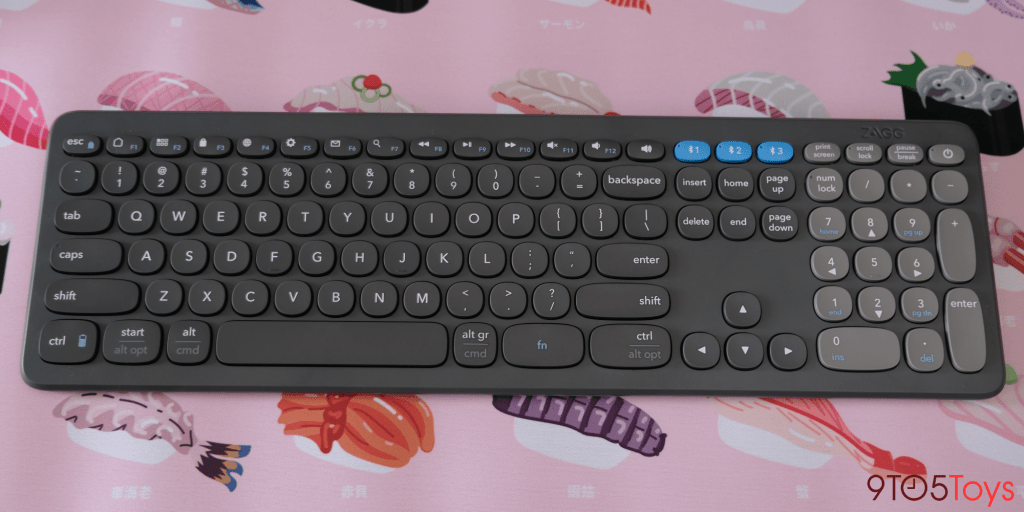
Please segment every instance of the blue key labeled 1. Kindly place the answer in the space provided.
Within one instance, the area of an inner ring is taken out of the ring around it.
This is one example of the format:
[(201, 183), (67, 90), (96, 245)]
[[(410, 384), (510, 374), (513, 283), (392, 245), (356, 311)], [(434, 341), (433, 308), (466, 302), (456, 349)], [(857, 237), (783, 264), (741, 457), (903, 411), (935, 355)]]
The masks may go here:
[(716, 157), (720, 162), (727, 163), (740, 163), (747, 162), (752, 157), (752, 150), (750, 144), (740, 141), (723, 141), (718, 144), (716, 148)]
[(674, 155), (677, 160), (686, 163), (698, 163), (707, 161), (710, 158), (711, 152), (710, 146), (706, 142), (693, 140), (687, 140), (676, 143), (674, 150)]
[(774, 141), (769, 142), (763, 142), (757, 146), (757, 157), (760, 162), (771, 164), (777, 164), (786, 163), (792, 160), (794, 153), (793, 147), (789, 143)]

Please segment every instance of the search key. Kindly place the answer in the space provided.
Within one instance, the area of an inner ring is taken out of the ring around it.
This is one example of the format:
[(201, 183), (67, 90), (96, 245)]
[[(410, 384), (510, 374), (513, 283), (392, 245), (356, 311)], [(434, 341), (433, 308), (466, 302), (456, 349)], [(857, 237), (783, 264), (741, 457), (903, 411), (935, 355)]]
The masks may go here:
[(375, 158), (388, 159), (398, 158), (404, 154), (405, 144), (402, 139), (391, 137), (380, 137), (371, 139), (367, 143), (366, 149), (368, 155)]

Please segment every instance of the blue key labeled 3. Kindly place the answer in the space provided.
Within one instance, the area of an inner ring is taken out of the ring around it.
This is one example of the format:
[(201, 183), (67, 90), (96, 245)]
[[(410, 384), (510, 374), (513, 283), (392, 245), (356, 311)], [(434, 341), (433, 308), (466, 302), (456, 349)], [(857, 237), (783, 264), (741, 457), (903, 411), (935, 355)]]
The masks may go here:
[(774, 141), (769, 142), (763, 142), (757, 146), (757, 157), (760, 162), (771, 164), (779, 164), (788, 162), (792, 160), (794, 153), (793, 147), (789, 143)]
[(693, 140), (679, 141), (675, 146), (674, 151), (674, 156), (678, 161), (686, 163), (698, 163), (706, 161), (710, 158), (711, 152), (710, 146), (706, 142)]
[(720, 162), (727, 163), (740, 163), (747, 162), (752, 157), (752, 150), (750, 144), (740, 141), (723, 141), (718, 144), (716, 148), (716, 157)]

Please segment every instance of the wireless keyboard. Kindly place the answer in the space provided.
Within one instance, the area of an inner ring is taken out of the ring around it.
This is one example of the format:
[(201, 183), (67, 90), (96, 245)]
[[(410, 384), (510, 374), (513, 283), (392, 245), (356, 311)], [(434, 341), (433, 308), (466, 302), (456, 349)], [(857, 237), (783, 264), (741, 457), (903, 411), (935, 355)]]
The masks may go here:
[(977, 141), (967, 126), (950, 122), (453, 115), (75, 112), (62, 116), (52, 128), (23, 354), (23, 377), (31, 386), (54, 389), (351, 391), (552, 394), (704, 394), (929, 397), (988, 397), (1002, 389), (1004, 369)]

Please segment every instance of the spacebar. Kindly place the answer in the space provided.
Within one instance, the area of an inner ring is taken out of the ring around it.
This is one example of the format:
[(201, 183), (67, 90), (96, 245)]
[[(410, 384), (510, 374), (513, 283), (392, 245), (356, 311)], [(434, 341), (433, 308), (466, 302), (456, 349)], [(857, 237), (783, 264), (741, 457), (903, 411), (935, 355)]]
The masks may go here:
[(216, 345), (217, 358), (221, 363), (231, 365), (298, 366), (384, 366), (429, 367), (443, 364), (447, 356), (447, 331), (442, 325), (434, 323), (245, 321), (244, 321), (229, 321), (219, 327)]

